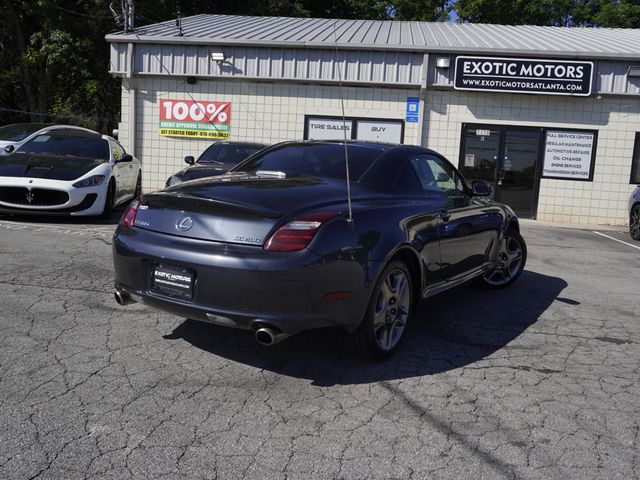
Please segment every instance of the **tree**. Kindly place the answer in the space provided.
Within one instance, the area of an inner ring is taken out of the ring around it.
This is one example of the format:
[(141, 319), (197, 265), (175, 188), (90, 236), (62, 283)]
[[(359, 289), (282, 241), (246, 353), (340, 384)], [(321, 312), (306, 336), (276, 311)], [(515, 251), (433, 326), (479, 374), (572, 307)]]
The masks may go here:
[(537, 1), (525, 0), (457, 0), (455, 5), (460, 21), (475, 23), (487, 23), (517, 25), (581, 26), (613, 27), (622, 28), (640, 28), (640, 0), (541, 0)]

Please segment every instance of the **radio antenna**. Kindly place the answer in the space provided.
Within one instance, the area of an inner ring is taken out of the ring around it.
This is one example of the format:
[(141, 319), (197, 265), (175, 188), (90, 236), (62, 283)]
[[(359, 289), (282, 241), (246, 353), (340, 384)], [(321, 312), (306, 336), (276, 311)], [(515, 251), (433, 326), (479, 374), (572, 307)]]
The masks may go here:
[(337, 68), (342, 115), (343, 124), (344, 142), (345, 167), (346, 171), (347, 202), (348, 204), (348, 216), (347, 220), (350, 224), (353, 221), (352, 208), (349, 163), (347, 141), (347, 134), (344, 99), (342, 84), (342, 78), (341, 65), (338, 59), (338, 47), (336, 29), (337, 21), (332, 23), (333, 28), (335, 51), (335, 61)]

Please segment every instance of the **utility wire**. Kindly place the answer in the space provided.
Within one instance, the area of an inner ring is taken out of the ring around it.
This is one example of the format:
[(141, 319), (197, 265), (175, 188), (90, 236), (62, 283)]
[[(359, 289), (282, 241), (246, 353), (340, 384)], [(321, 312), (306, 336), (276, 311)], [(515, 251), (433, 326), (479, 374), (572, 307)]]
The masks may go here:
[(99, 120), (110, 121), (114, 118), (88, 115), (80, 115), (76, 114), (72, 115), (64, 115), (52, 113), (34, 112), (4, 107), (0, 107), (0, 112), (18, 113), (28, 115), (71, 119)]
[(70, 10), (60, 6), (56, 5), (54, 5), (54, 7), (60, 10), (70, 14), (78, 16), (87, 18), (100, 19), (110, 19), (114, 18), (112, 16), (108, 16), (94, 15), (82, 13)]

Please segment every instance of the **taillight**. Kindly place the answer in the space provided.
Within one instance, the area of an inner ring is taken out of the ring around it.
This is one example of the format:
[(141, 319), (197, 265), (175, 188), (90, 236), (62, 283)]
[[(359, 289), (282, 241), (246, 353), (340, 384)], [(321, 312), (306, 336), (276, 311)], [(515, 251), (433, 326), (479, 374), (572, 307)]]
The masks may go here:
[(135, 221), (138, 210), (140, 204), (138, 200), (133, 200), (129, 205), (125, 211), (122, 217), (121, 221), (121, 225), (126, 228), (131, 228)]
[(321, 226), (339, 214), (332, 212), (320, 212), (297, 217), (280, 227), (265, 244), (264, 249), (270, 251), (278, 251), (287, 252), (298, 251), (306, 248), (314, 237)]

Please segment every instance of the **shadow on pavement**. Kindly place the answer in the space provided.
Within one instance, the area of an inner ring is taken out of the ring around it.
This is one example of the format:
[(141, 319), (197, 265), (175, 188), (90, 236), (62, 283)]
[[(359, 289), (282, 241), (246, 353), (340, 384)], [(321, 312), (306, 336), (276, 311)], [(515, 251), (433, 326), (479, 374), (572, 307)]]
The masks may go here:
[(203, 350), (228, 359), (287, 376), (310, 379), (314, 385), (357, 384), (430, 375), (472, 364), (500, 349), (516, 338), (539, 319), (567, 285), (563, 279), (525, 271), (517, 283), (505, 290), (493, 290), (464, 286), (424, 301), (414, 316), (399, 351), (385, 362), (369, 362), (350, 355), (342, 349), (339, 340), (342, 332), (331, 330), (320, 330), (304, 332), (272, 347), (263, 347), (257, 344), (250, 332), (215, 326), (187, 319), (165, 338), (173, 340), (182, 339)]
[(124, 203), (113, 209), (109, 218), (105, 219), (95, 216), (78, 216), (46, 215), (42, 214), (34, 215), (8, 214), (0, 213), (0, 220), (7, 220), (36, 225), (42, 224), (59, 226), (68, 225), (84, 225), (88, 226), (117, 225), (129, 202)]

